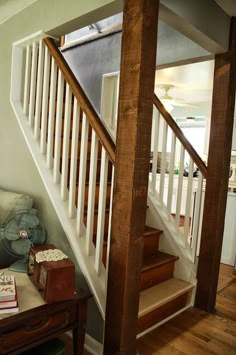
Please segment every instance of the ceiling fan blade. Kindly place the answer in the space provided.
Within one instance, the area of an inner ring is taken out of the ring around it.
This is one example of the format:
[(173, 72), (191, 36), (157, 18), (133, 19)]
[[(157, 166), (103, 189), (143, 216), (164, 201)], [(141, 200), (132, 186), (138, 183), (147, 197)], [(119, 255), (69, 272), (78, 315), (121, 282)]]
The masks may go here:
[(189, 107), (194, 108), (195, 106), (195, 108), (198, 106), (196, 105), (182, 101), (183, 100), (179, 100), (181, 101), (173, 99), (171, 104), (174, 106), (185, 107)]
[(182, 107), (191, 107), (189, 108), (199, 107), (196, 105), (188, 103), (181, 99), (175, 98), (169, 94), (169, 90), (170, 90), (176, 86), (169, 84), (161, 84), (157, 86), (164, 90), (164, 93), (161, 97), (160, 95), (160, 99), (164, 105), (166, 104), (168, 105)]
[(198, 106), (193, 104), (187, 103), (181, 100), (177, 100), (173, 98), (174, 99), (165, 100), (167, 99), (162, 100), (161, 98), (162, 103), (165, 105), (166, 103), (173, 106), (182, 107), (189, 107), (194, 108), (195, 106), (195, 108)]

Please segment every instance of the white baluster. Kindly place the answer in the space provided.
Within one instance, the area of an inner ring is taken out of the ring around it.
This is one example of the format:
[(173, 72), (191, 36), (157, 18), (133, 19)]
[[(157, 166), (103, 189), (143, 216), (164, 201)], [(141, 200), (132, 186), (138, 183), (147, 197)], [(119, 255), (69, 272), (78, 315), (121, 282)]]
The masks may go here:
[(200, 225), (200, 219), (202, 211), (202, 207), (203, 191), (202, 193), (203, 187), (203, 177), (201, 173), (199, 171), (198, 181), (198, 185), (195, 198), (195, 204), (192, 217), (192, 236), (191, 243), (192, 253), (192, 257), (195, 263), (195, 260), (197, 252), (197, 248), (200, 230), (199, 231)]
[(61, 149), (61, 139), (62, 119), (62, 109), (63, 103), (64, 83), (64, 79), (63, 79), (61, 71), (59, 69), (58, 78), (57, 101), (56, 116), (56, 123), (55, 140), (55, 144), (54, 151), (55, 149), (54, 158), (54, 172), (53, 170), (54, 178), (54, 182), (59, 184), (60, 180), (60, 169)]
[(94, 210), (96, 191), (96, 183), (97, 169), (98, 147), (98, 139), (97, 139), (95, 131), (93, 129), (92, 134), (91, 148), (90, 159), (90, 170), (88, 192), (88, 198), (87, 219), (86, 240), (86, 247), (87, 255), (91, 255), (93, 233), (94, 219)]
[(77, 217), (77, 230), (79, 234), (81, 233), (82, 225), (83, 225), (84, 211), (84, 200), (85, 188), (86, 176), (87, 156), (88, 134), (88, 130), (89, 126), (88, 121), (84, 113), (83, 112), (82, 127), (81, 143), (80, 148), (80, 160), (79, 171), (78, 192), (78, 196)]
[(67, 82), (66, 87), (65, 109), (64, 121), (63, 138), (62, 163), (62, 167), (61, 184), (61, 197), (64, 202), (68, 197), (68, 168), (69, 154), (70, 134), (71, 112), (71, 105), (72, 93), (69, 85)]
[(32, 128), (33, 128), (34, 124), (34, 118), (35, 102), (35, 98), (36, 82), (37, 64), (38, 44), (34, 42), (33, 44), (32, 55), (31, 77), (30, 86), (30, 91), (29, 110), (29, 123)]
[(167, 141), (168, 127), (166, 121), (163, 120), (163, 129), (162, 144), (161, 163), (161, 169), (160, 180), (160, 184), (159, 195), (161, 203), (163, 203), (164, 197), (164, 190), (165, 180), (166, 162), (166, 153)]
[(78, 161), (78, 145), (79, 127), (79, 123), (80, 109), (78, 105), (77, 99), (74, 97), (73, 110), (73, 116), (72, 133), (71, 154), (70, 176), (69, 189), (69, 215), (72, 219), (75, 215), (75, 210), (76, 212), (75, 204), (76, 182), (76, 177)]
[(98, 216), (97, 228), (96, 241), (95, 264), (95, 269), (96, 271), (99, 276), (102, 264), (103, 247), (104, 239), (104, 229), (106, 210), (106, 200), (107, 184), (108, 162), (108, 156), (104, 148), (102, 148), (101, 164), (99, 193)]
[(187, 194), (185, 208), (184, 230), (185, 243), (188, 243), (189, 230), (191, 213), (192, 199), (193, 189), (192, 191), (193, 183), (193, 161), (190, 157), (189, 167), (188, 180)]
[(49, 82), (50, 58), (49, 53), (47, 47), (45, 47), (44, 71), (43, 86), (42, 110), (41, 128), (40, 145), (40, 149), (42, 154), (46, 154), (46, 136), (47, 132), (48, 114), (48, 102)]
[(40, 121), (41, 115), (42, 95), (42, 86), (43, 74), (44, 54), (44, 49), (43, 42), (44, 41), (40, 40), (39, 45), (38, 63), (37, 82), (36, 97), (35, 116), (34, 135), (35, 139), (38, 140), (40, 135)]
[(48, 132), (47, 153), (47, 166), (50, 170), (53, 166), (53, 152), (54, 136), (55, 116), (56, 93), (56, 91), (57, 69), (55, 61), (53, 57), (51, 57), (51, 71), (50, 84), (49, 105), (48, 127)]
[(23, 107), (23, 111), (26, 116), (28, 115), (29, 111), (29, 98), (30, 92), (29, 94), (30, 86), (31, 67), (32, 59), (32, 49), (30, 45), (28, 45), (26, 49), (26, 54), (25, 71), (25, 75), (24, 90)]
[(110, 247), (111, 235), (111, 231), (112, 213), (113, 197), (114, 179), (114, 174), (115, 172), (114, 165), (112, 165), (112, 171), (111, 186), (110, 199), (109, 216), (108, 232), (107, 243), (107, 248), (106, 253), (107, 251), (106, 260), (106, 284), (108, 280), (109, 260)]
[(169, 172), (168, 189), (167, 208), (169, 213), (171, 214), (172, 210), (173, 189), (174, 177), (175, 162), (176, 148), (176, 137), (174, 133), (172, 132), (171, 148), (171, 152), (170, 165)]
[(153, 120), (153, 128), (152, 126), (153, 134), (153, 150), (152, 169), (152, 188), (153, 194), (155, 193), (156, 189), (156, 178), (157, 170), (158, 150), (159, 137), (160, 119), (160, 114), (158, 110), (154, 107), (153, 114), (154, 115)]
[(182, 194), (183, 184), (183, 179), (184, 161), (184, 148), (181, 144), (180, 157), (180, 162), (178, 180), (178, 187), (177, 198), (176, 209), (176, 213), (175, 220), (176, 226), (179, 226), (180, 217), (181, 209)]

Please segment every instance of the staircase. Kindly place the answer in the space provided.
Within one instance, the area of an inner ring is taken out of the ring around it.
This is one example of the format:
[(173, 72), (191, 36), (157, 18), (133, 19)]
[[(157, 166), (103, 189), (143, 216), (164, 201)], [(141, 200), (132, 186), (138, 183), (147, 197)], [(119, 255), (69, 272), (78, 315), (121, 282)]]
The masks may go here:
[[(105, 317), (106, 291), (111, 223), (115, 152), (115, 146), (88, 99), (55, 45), (52, 39), (46, 37), (44, 33), (40, 32), (14, 44), (13, 49), (13, 64), (11, 94), (11, 103), (34, 160), (79, 264), (96, 301), (101, 314)], [(177, 132), (177, 138), (172, 138), (172, 157), (170, 163), (172, 169), (168, 175), (168, 197), (164, 192), (165, 180), (167, 125), (159, 122), (161, 118), (171, 120), (170, 116), (154, 95), (153, 152), (153, 161), (150, 173), (147, 219), (143, 239), (143, 264), (141, 276), (138, 332), (139, 336), (149, 329), (169, 319), (193, 304), (196, 281), (195, 273), (196, 269), (195, 262), (201, 212), (192, 214), (192, 183), (193, 160), (204, 173), (204, 168), (176, 128), (171, 122), (169, 126)], [(183, 178), (184, 148), (190, 155), (190, 172), (188, 180), (186, 211), (183, 229), (179, 228)], [(173, 194), (174, 166), (177, 158), (175, 143), (177, 139), (181, 143), (177, 199), (174, 212), (172, 198)], [(198, 179), (195, 200), (195, 205), (200, 212), (202, 190), (202, 175)], [(159, 131), (162, 136), (160, 181), (157, 185), (157, 165), (160, 143)], [(160, 128), (161, 124), (164, 128), (164, 135)], [(191, 223), (191, 236), (188, 232)], [(158, 109), (162, 116), (156, 114)]]
[(178, 259), (178, 257), (159, 250), (159, 239), (163, 231), (146, 226), (144, 234), (143, 265), (141, 275), (139, 314), (138, 329), (138, 334), (141, 335), (146, 330), (155, 325), (160, 323), (168, 318), (173, 316), (186, 307), (189, 303), (189, 299), (193, 288), (193, 284), (173, 277), (175, 263)]

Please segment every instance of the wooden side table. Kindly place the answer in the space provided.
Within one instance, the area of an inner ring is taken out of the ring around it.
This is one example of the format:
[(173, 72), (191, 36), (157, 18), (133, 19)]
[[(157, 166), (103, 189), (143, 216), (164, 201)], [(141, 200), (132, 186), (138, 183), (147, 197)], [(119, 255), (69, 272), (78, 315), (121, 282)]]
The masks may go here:
[(83, 354), (85, 331), (85, 326), (87, 314), (87, 303), (91, 294), (82, 290), (71, 300), (63, 301), (50, 304), (46, 304), (33, 285), (26, 274), (10, 272), (4, 268), (0, 273), (13, 274), (16, 276), (16, 282), (18, 293), (18, 299), (20, 312), (12, 314), (0, 314), (0, 354), (18, 354), (26, 350), (30, 349), (72, 329), (74, 354)]

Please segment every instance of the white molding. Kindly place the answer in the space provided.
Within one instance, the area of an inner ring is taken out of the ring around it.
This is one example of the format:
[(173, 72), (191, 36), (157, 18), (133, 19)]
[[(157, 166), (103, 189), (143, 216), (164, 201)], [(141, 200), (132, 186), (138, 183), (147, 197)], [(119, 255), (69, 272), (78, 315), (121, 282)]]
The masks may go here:
[(182, 240), (178, 236), (178, 232), (176, 228), (174, 228), (172, 224), (168, 218), (164, 206), (158, 205), (156, 198), (152, 195), (151, 189), (149, 189), (148, 200), (148, 207), (146, 220), (146, 224), (154, 228), (160, 228), (163, 232), (160, 239), (159, 245), (159, 249), (163, 251), (174, 255), (178, 255), (179, 259), (175, 264), (174, 277), (181, 279), (187, 282), (195, 283), (196, 279), (196, 264), (192, 258), (188, 250)]
[(88, 34), (84, 36), (74, 40), (72, 40), (66, 43), (60, 48), (62, 52), (74, 47), (87, 43), (92, 41), (97, 40), (109, 35), (117, 33), (122, 31), (122, 23), (119, 23), (119, 24), (103, 29), (99, 32)]
[(188, 305), (176, 312), (170, 316), (161, 321), (157, 323), (151, 327), (142, 332), (137, 335), (137, 339), (145, 335), (158, 327), (175, 317), (185, 311), (191, 307), (192, 307), (192, 304), (189, 303)]
[(69, 218), (68, 205), (68, 201), (62, 201), (60, 198), (60, 185), (53, 182), (53, 171), (48, 169), (46, 163), (46, 156), (41, 155), (39, 147), (33, 136), (32, 131), (26, 119), (21, 106), (20, 102), (14, 102), (11, 100), (12, 105), (19, 124), (40, 175), (60, 221), (63, 226), (64, 230), (74, 254), (93, 295), (103, 318), (105, 318), (105, 286), (106, 272), (104, 266), (100, 275), (98, 276), (94, 268), (94, 263), (93, 256), (87, 257), (85, 246), (85, 231), (83, 229), (79, 238), (76, 226), (76, 220)]
[[(103, 344), (98, 341), (90, 335), (87, 332), (85, 335), (84, 349), (90, 353), (90, 354), (95, 355), (102, 355), (103, 353)], [(72, 331), (68, 331), (66, 334), (72, 339)]]
[(99, 342), (87, 333), (86, 332), (85, 338), (85, 342), (84, 347), (87, 351), (93, 355), (102, 355), (103, 353), (103, 344)]
[[(61, 198), (59, 181), (55, 182), (53, 174), (54, 170), (47, 166), (46, 155), (46, 148), (40, 151), (40, 143), (34, 135), (34, 131), (30, 124), (26, 115), (23, 110), (22, 101), (22, 80), (24, 65), (23, 61), (24, 47), (32, 43), (35, 48), (38, 46), (38, 41), (47, 35), (40, 31), (13, 44), (12, 65), (11, 90), (10, 95), (10, 101), (22, 132), (37, 168), (60, 221), (78, 263), (92, 293), (96, 302), (102, 317), (105, 318), (106, 282), (106, 271), (104, 265), (101, 265), (99, 276), (96, 272), (94, 262), (95, 248), (92, 249), (91, 256), (87, 256), (85, 243), (86, 239), (86, 229), (82, 222), (79, 234), (76, 223), (76, 218), (70, 218), (69, 211), (69, 206), (67, 197), (62, 196), (63, 202)], [(32, 102), (30, 106), (34, 106)]]
[(58, 41), (59, 39), (55, 37), (51, 36), (50, 36), (43, 31), (45, 30), (40, 30), (24, 38), (13, 43), (13, 47), (15, 46), (20, 47), (24, 47), (42, 39), (49, 37)]

